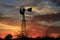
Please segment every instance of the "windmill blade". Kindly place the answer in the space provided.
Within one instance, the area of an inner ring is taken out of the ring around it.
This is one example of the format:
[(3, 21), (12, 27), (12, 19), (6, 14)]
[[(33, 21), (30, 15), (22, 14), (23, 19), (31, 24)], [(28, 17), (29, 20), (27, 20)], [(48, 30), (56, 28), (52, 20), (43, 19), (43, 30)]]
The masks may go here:
[(25, 11), (25, 8), (20, 8), (19, 12), (20, 12), (21, 15), (24, 15)]

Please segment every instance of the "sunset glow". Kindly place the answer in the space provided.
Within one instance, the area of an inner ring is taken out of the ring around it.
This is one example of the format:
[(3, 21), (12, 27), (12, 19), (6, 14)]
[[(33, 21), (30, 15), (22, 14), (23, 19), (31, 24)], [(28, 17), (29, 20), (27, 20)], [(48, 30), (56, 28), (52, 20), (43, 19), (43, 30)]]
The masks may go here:
[[(9, 34), (13, 35), (13, 38), (17, 38), (17, 35), (20, 35), (21, 31), (21, 27), (16, 26), (12, 26), (1, 23), (0, 22), (0, 26), (3, 26), (1, 27), (0, 28), (0, 29), (4, 29), (3, 32), (0, 33), (0, 37), (3, 38), (7, 35)], [(31, 29), (31, 32), (27, 31), (28, 33), (28, 37), (36, 38), (37, 37), (44, 37), (46, 33), (44, 32), (46, 31), (41, 30)], [(49, 34), (51, 33), (47, 34), (51, 37), (57, 38), (60, 34), (52, 34), (54, 33)], [(5, 28), (2, 28), (3, 27)], [(36, 34), (37, 34), (37, 35), (36, 36)]]
[[(4, 38), (9, 34), (11, 34), (13, 36), (13, 40), (14, 38), (18, 38), (19, 35), (19, 38), (21, 34), (22, 36), (21, 32), (22, 34), (22, 15), (20, 13), (20, 8), (24, 7), (22, 8), (26, 9), (25, 12), (25, 17), (27, 21), (26, 22), (26, 31), (27, 37), (33, 38), (42, 37), (40, 38), (44, 37), (49, 36), (47, 37), (55, 38), (60, 37), (60, 4), (59, 0), (58, 1), (56, 0), (0, 0), (0, 38)], [(28, 8), (32, 8), (32, 12), (30, 12), (29, 13)]]

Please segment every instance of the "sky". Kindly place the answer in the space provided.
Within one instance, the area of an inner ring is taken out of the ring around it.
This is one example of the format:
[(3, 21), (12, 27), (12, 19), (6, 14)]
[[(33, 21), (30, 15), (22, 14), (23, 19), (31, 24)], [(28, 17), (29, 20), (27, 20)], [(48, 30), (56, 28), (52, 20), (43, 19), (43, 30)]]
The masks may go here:
[[(41, 37), (46, 36), (46, 34), (51, 37), (56, 37), (60, 36), (60, 31), (59, 33), (60, 29), (60, 1), (58, 0), (0, 0), (0, 37), (4, 38), (7, 34), (12, 34), (14, 38), (15, 36), (16, 38), (16, 36), (21, 34), (21, 27), (22, 21), (21, 23), (22, 17), (19, 12), (19, 8), (23, 7), (21, 6), (25, 7), (26, 11), (25, 12), (26, 20), (28, 20), (26, 23), (27, 27), (26, 28), (27, 34), (28, 32), (28, 37), (33, 37), (34, 38), (40, 36)], [(28, 12), (27, 9), (30, 7), (32, 7), (32, 12)], [(27, 32), (27, 30), (28, 30), (28, 31)], [(8, 32), (10, 33), (7, 33)], [(37, 35), (36, 36), (36, 34), (37, 34)]]

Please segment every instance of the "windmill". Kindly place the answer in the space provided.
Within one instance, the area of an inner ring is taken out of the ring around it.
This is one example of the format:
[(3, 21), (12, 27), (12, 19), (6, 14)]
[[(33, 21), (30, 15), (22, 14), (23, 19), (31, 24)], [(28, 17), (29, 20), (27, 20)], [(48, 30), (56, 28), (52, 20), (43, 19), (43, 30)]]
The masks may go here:
[(26, 10), (30, 12), (32, 12), (32, 8), (25, 9), (24, 6), (22, 9), (21, 7), (19, 11), (22, 16), (22, 22), (21, 33), (22, 36), (26, 36), (26, 24), (25, 13)]

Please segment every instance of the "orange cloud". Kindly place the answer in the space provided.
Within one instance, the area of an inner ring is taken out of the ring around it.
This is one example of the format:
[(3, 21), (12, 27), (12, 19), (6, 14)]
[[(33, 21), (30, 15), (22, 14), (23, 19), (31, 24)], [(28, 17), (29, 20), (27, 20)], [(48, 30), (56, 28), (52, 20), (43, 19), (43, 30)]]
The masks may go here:
[(44, 31), (40, 30), (42, 31), (39, 30), (33, 29), (29, 32), (31, 33), (28, 33), (28, 37), (36, 38), (37, 37), (44, 37), (45, 35)]
[(8, 31), (5, 31), (1, 33), (0, 34), (0, 38), (5, 38), (6, 36), (6, 35), (10, 34), (14, 37), (12, 38), (17, 38), (17, 34), (18, 35), (16, 32), (7, 30)]
[[(55, 37), (60, 34), (57, 33), (57, 29), (59, 29), (59, 28), (55, 28), (55, 27), (52, 28), (52, 27), (51, 28), (47, 28), (47, 26), (39, 24), (39, 23), (33, 20), (30, 20), (29, 22), (27, 22), (27, 35), (28, 35), (28, 37), (36, 38), (36, 37), (44, 37), (46, 34), (46, 30), (49, 29), (48, 31), (49, 31), (48, 34), (50, 36), (51, 35), (51, 37)], [(10, 19), (9, 18), (8, 19), (6, 17), (5, 20), (0, 20), (2, 22), (0, 23), (0, 34), (1, 36), (0, 37), (4, 38), (7, 34), (12, 34), (13, 35), (13, 38), (16, 38), (17, 35), (20, 35), (20, 32), (21, 32), (21, 23), (19, 24), (19, 21), (10, 18)], [(56, 31), (54, 32), (54, 30), (56, 29)], [(28, 30), (30, 30), (29, 32)], [(55, 33), (53, 34), (53, 32)], [(52, 36), (52, 35), (54, 35)], [(7, 21), (7, 22), (6, 22)], [(53, 31), (52, 31), (53, 30)], [(57, 33), (57, 34), (56, 33)], [(56, 35), (55, 34), (56, 34)]]
[(50, 32), (49, 37), (58, 38), (60, 35), (60, 34), (55, 33), (51, 33)]

